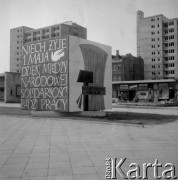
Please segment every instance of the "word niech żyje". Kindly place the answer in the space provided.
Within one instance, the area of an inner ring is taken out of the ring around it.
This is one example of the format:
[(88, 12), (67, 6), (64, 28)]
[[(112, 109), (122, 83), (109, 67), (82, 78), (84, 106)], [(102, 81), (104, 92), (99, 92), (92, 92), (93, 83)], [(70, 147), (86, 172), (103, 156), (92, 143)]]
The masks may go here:
[(68, 59), (67, 54), (68, 42), (66, 38), (59, 38), (57, 39), (45, 40), (45, 41), (29, 44), (22, 46), (22, 61), (21, 84), (21, 88), (22, 108), (26, 109), (49, 110), (53, 110), (68, 111)]
[[(51, 51), (57, 51), (55, 52), (51, 52), (51, 56), (54, 61), (56, 61), (60, 59), (60, 58), (64, 56), (64, 52), (63, 50), (67, 48), (67, 39), (63, 39), (59, 38), (60, 39), (56, 39), (47, 41), (40, 42), (35, 44), (33, 44), (22, 46), (22, 51), (23, 65), (28, 65), (33, 64), (44, 63), (48, 61), (49, 61), (49, 54), (47, 54)], [(28, 58), (28, 59), (25, 58), (29, 57)]]
[[(106, 158), (106, 162), (105, 163), (106, 169), (105, 178), (108, 179), (117, 179), (117, 176), (120, 180), (121, 178), (124, 179), (177, 179), (177, 177), (175, 173), (175, 166), (171, 163), (167, 163), (164, 165), (163, 165), (160, 163), (158, 163), (158, 159), (155, 159), (155, 161), (152, 165), (152, 163), (144, 163), (141, 165), (140, 165), (136, 163), (130, 163), (129, 167), (127, 162), (125, 167), (124, 164), (126, 162), (126, 158), (121, 158), (119, 162), (117, 162), (117, 158)], [(164, 168), (161, 173), (160, 170), (161, 168)], [(148, 170), (152, 173), (148, 175)], [(149, 175), (151, 176), (153, 177), (149, 177)], [(127, 171), (126, 169), (127, 167)]]

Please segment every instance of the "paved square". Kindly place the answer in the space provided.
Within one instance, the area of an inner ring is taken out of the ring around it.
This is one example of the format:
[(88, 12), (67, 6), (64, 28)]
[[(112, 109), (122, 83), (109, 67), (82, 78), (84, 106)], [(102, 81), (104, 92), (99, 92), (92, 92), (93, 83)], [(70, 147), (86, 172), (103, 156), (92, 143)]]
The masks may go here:
[[(141, 127), (143, 126), (110, 123), (106, 123), (99, 121), (93, 121), (64, 119), (40, 118), (4, 116), (0, 116), (0, 180), (64, 180), (105, 180), (105, 160), (107, 157), (118, 158), (128, 158), (123, 166), (123, 169), (129, 169), (129, 164), (132, 162), (137, 162), (140, 166), (144, 163), (154, 163), (156, 158), (164, 165), (169, 162), (173, 163), (176, 168), (176, 174), (177, 176), (178, 164), (178, 121), (170, 123), (158, 125)], [(149, 172), (151, 180), (152, 174)], [(118, 175), (118, 179), (122, 178)]]

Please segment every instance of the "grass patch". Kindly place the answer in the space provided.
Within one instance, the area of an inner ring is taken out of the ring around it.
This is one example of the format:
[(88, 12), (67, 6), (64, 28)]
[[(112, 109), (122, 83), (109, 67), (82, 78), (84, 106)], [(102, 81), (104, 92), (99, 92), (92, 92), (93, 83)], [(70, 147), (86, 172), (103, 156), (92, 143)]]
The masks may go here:
[(126, 112), (107, 112), (106, 118), (111, 121), (118, 122), (130, 123), (143, 124), (158, 124), (172, 122), (176, 120), (178, 120), (178, 116), (173, 115), (169, 115), (151, 114), (140, 113)]
[(68, 116), (68, 115), (59, 118), (67, 119), (78, 120), (94, 121), (107, 122), (108, 122), (132, 124), (135, 124), (143, 126), (146, 125), (153, 125), (167, 123), (172, 122), (176, 120), (178, 120), (178, 116), (172, 115), (168, 115), (150, 114), (141, 113), (125, 112), (106, 112), (106, 117), (97, 117), (81, 116), (72, 114)]

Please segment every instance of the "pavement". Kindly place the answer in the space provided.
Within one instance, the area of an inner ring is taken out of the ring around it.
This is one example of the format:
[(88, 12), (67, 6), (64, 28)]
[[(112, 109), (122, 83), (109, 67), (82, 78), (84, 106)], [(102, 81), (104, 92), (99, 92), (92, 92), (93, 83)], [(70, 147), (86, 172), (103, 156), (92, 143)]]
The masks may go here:
[(19, 107), (20, 108), (21, 107), (20, 103), (5, 103), (2, 101), (0, 101), (0, 107)]
[[(143, 172), (142, 165), (144, 163), (154, 163), (156, 158), (163, 166), (163, 167), (159, 167), (159, 176), (166, 169), (169, 169), (164, 167), (166, 163), (171, 163), (175, 166), (176, 172), (175, 172), (178, 177), (178, 121), (176, 121), (169, 123), (142, 127), (138, 125), (131, 125), (94, 121), (65, 119), (63, 118), (58, 119), (50, 118), (36, 118), (24, 116), (10, 116), (0, 115), (0, 180), (105, 180), (105, 159), (110, 157), (113, 158), (127, 158), (122, 167), (123, 171), (127, 172), (130, 168), (129, 167), (130, 163), (137, 163), (141, 169), (141, 173)], [(148, 172), (148, 179), (153, 180), (153, 168), (150, 168)], [(122, 179), (118, 172), (117, 173), (117, 179)]]

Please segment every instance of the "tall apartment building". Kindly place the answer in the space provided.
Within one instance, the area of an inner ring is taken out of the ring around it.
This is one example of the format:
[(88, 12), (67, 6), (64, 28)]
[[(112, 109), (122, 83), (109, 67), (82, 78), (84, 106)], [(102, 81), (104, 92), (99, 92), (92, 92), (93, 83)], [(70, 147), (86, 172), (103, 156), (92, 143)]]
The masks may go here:
[(144, 12), (140, 11), (137, 11), (137, 56), (141, 56), (143, 58), (144, 62), (144, 75), (145, 79), (173, 79), (178, 78), (178, 18), (170, 19), (167, 18), (163, 15), (162, 14), (149, 17), (144, 17)]
[(32, 30), (32, 28), (27, 27), (23, 26), (22, 27), (18, 27), (10, 30), (10, 71), (13, 72), (20, 72), (20, 65), (21, 63), (20, 64), (21, 50), (22, 44), (24, 43), (25, 33), (27, 31)]
[(71, 35), (81, 37), (79, 38), (87, 39), (87, 29), (77, 24), (70, 21), (68, 21), (63, 23), (37, 29), (30, 28), (28, 27), (23, 27), (25, 26), (15, 28), (10, 30), (10, 71), (13, 72), (21, 72), (20, 58), (21, 54), (21, 48), (22, 44), (34, 42), (51, 38), (59, 37), (67, 35)]

